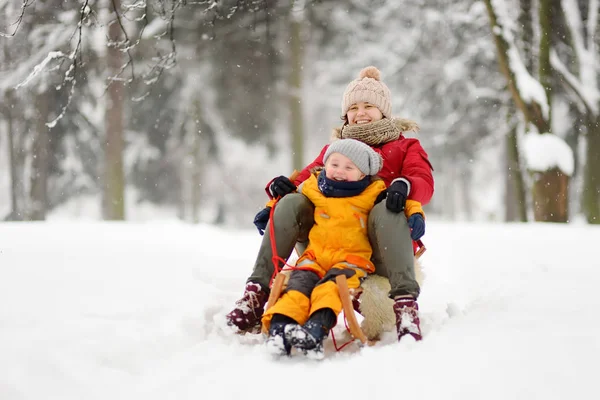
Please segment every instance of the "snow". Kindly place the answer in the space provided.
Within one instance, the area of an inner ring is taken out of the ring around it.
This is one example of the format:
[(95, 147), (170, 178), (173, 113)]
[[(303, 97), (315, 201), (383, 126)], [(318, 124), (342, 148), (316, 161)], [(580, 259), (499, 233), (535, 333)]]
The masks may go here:
[(556, 135), (547, 133), (548, 134), (527, 133), (524, 138), (522, 149), (528, 170), (539, 171), (547, 171), (557, 166), (565, 175), (571, 176), (574, 171), (574, 158), (572, 150), (565, 141)]
[[(450, 224), (428, 219), (428, 232), (423, 239), (428, 249), (422, 259), (426, 275), (420, 300), (424, 341), (396, 343), (392, 332), (373, 348), (361, 348), (353, 344), (336, 354), (328, 341), (326, 359), (320, 362), (299, 357), (277, 360), (266, 354), (261, 335), (236, 336), (223, 328), (223, 317), (239, 297), (261, 239), (255, 230), (218, 229), (207, 225), (189, 225), (170, 220), (142, 223), (52, 221), (44, 223), (0, 223), (0, 399), (5, 400), (42, 399), (201, 399), (328, 398), (491, 399), (597, 399), (600, 393), (596, 380), (600, 346), (600, 323), (598, 319), (600, 274), (597, 246), (600, 241), (599, 227), (581, 224)], [(343, 323), (334, 330), (339, 341), (343, 341)]]

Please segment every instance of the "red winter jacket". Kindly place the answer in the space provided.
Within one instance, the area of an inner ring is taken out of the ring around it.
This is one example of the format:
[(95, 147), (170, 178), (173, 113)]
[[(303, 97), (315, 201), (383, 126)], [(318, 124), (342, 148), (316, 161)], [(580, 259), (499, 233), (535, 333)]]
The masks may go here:
[[(414, 200), (418, 201), (423, 205), (429, 203), (434, 191), (434, 180), (432, 174), (433, 168), (428, 159), (428, 155), (422, 147), (417, 139), (401, 137), (398, 139), (372, 148), (382, 156), (383, 160), (383, 168), (378, 174), (384, 181), (388, 188), (392, 181), (398, 178), (405, 178), (410, 182), (411, 186), (410, 192), (408, 198)], [(301, 171), (294, 183), (298, 185), (310, 176), (310, 171), (315, 167), (320, 167), (324, 166), (323, 157), (329, 145), (325, 145), (321, 151), (318, 157)]]

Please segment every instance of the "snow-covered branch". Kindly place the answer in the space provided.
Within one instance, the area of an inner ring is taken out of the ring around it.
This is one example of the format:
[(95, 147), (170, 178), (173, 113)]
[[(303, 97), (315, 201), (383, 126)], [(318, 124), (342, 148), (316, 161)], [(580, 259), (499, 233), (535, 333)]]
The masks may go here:
[(496, 25), (493, 29), (494, 34), (501, 37), (508, 47), (506, 53), (508, 60), (508, 66), (512, 75), (515, 80), (516, 87), (521, 97), (525, 102), (530, 104), (534, 102), (538, 104), (542, 111), (543, 118), (548, 120), (550, 110), (547, 97), (544, 88), (539, 81), (532, 76), (527, 69), (518, 50), (513, 32), (514, 23), (514, 19), (510, 17), (505, 0), (491, 0), (490, 2), (492, 9), (496, 16)]
[(582, 81), (572, 74), (561, 60), (555, 50), (552, 50), (550, 59), (552, 66), (552, 68), (562, 75), (566, 83), (576, 94), (581, 100), (588, 111), (594, 114), (598, 114), (598, 104), (589, 93), (594, 88), (586, 88)]
[(16, 85), (14, 89), (18, 89), (25, 86), (31, 82), (39, 73), (43, 71), (48, 64), (52, 61), (56, 59), (68, 58), (67, 55), (60, 51), (53, 51), (48, 53), (46, 57), (38, 64), (34, 66), (29, 75), (21, 82)]
[(0, 37), (14, 37), (19, 28), (23, 20), (25, 13), (27, 7), (31, 5), (36, 1), (34, 0), (23, 0), (21, 6), (20, 13), (17, 19), (14, 23), (11, 24), (11, 26), (15, 25), (15, 27), (12, 33), (9, 33), (0, 31)]
[(66, 29), (60, 29), (50, 33), (43, 47), (38, 50), (30, 57), (25, 61), (19, 64), (18, 68), (15, 69), (6, 74), (0, 82), (0, 91), (9, 89), (13, 89), (17, 86), (22, 87), (31, 82), (44, 68), (47, 64), (56, 59), (57, 59), (60, 53), (62, 58), (67, 56), (55, 50), (65, 45), (68, 41), (72, 33)]
[(498, 61), (502, 72), (505, 76), (511, 94), (516, 105), (521, 111), (525, 117), (526, 121), (530, 122), (537, 128), (540, 133), (550, 131), (550, 107), (544, 86), (531, 75), (521, 57), (516, 42), (514, 34), (514, 16), (511, 16), (504, 0), (484, 0), (488, 12), (491, 28), (496, 46)]
[(573, 44), (573, 50), (574, 50), (578, 68), (577, 75), (572, 74), (563, 62), (561, 61), (556, 52), (552, 52), (551, 59), (552, 66), (563, 76), (570, 87), (574, 90), (584, 103), (590, 112), (596, 115), (600, 114), (600, 90), (598, 87), (598, 75), (597, 66), (600, 61), (596, 48), (595, 39), (595, 34), (598, 22), (599, 14), (599, 0), (591, 0), (589, 3), (589, 8), (587, 25), (584, 24), (579, 8), (578, 4), (576, 0), (562, 0), (562, 6)]

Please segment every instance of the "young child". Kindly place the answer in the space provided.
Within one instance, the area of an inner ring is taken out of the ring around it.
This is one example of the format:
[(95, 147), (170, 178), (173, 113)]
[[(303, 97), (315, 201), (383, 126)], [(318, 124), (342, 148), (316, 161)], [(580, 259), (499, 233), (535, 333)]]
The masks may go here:
[[(371, 261), (372, 250), (367, 233), (367, 218), (381, 192), (386, 189), (384, 182), (376, 176), (382, 166), (382, 157), (367, 145), (355, 139), (341, 139), (331, 143), (324, 156), (324, 169), (315, 171), (297, 190), (303, 194), (314, 204), (314, 225), (309, 234), (309, 245), (298, 260), (290, 276), (287, 288), (275, 305), (265, 312), (262, 321), (268, 329), (269, 336), (266, 342), (270, 353), (289, 356), (292, 346), (315, 358), (323, 358), (323, 341), (337, 322), (337, 315), (342, 311), (342, 304), (334, 278), (341, 274), (346, 275), (349, 288), (358, 288), (362, 278), (376, 269)], [(421, 207), (413, 204), (410, 208), (411, 212), (422, 212)]]

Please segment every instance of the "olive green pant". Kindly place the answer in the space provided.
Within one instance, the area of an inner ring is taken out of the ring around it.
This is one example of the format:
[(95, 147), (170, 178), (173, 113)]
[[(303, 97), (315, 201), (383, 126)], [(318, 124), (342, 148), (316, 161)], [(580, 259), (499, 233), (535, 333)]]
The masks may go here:
[[(385, 200), (376, 205), (369, 214), (368, 225), (368, 232), (373, 251), (372, 260), (376, 268), (375, 273), (388, 278), (391, 286), (390, 297), (402, 295), (410, 295), (417, 299), (420, 289), (415, 277), (413, 248), (406, 217), (404, 213), (391, 213), (385, 206)], [(276, 205), (273, 218), (274, 228), (277, 255), (286, 260), (291, 254), (296, 245), (301, 253), (308, 245), (308, 234), (314, 222), (314, 207), (310, 200), (302, 194), (292, 193), (282, 198)], [(270, 237), (268, 228), (263, 238), (255, 263), (253, 272), (247, 281), (258, 283), (267, 291), (274, 270)]]

